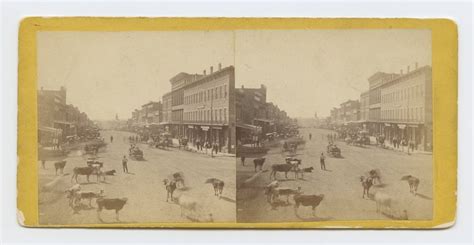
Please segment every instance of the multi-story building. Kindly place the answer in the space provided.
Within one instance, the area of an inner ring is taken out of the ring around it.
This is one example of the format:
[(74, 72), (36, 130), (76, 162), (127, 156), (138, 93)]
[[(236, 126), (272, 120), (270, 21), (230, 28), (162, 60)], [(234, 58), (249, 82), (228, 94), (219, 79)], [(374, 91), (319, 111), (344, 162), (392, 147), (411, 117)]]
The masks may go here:
[(160, 123), (162, 125), (169, 125), (171, 122), (172, 101), (171, 93), (170, 91), (162, 96), (162, 117)]
[(360, 120), (365, 124), (369, 119), (369, 91), (367, 91), (360, 94)]
[[(211, 65), (209, 75), (204, 71), (202, 75), (194, 74), (180, 73), (170, 80), (172, 89), (171, 94), (171, 119), (169, 122), (170, 130), (173, 137), (184, 137), (193, 142), (197, 140), (204, 142), (216, 143), (220, 151), (224, 152), (235, 153), (235, 97), (234, 93), (235, 79), (234, 67), (230, 66), (223, 69), (220, 64), (216, 72)], [(167, 108), (164, 101), (164, 110)]]
[(349, 100), (339, 105), (341, 106), (339, 110), (340, 114), (339, 116), (344, 123), (355, 122), (359, 121), (360, 117), (360, 105), (359, 101), (355, 100)]
[(154, 102), (152, 101), (148, 103), (143, 105), (142, 104), (141, 115), (141, 122), (145, 124), (146, 125), (153, 124), (157, 124), (161, 121), (162, 113), (162, 103), (160, 102)]
[(391, 80), (381, 85), (381, 114), (380, 121), (383, 128), (384, 135), (389, 139), (396, 137), (400, 139), (405, 139), (413, 141), (418, 149), (425, 150), (431, 150), (432, 146), (432, 82), (431, 67), (427, 66), (419, 68), (415, 65), (415, 70), (411, 71), (409, 66), (407, 70), (407, 74), (398, 76)]
[(258, 88), (245, 88), (244, 86), (235, 89), (236, 100), (236, 126), (237, 124), (236, 133), (238, 142), (244, 143), (248, 140), (252, 138), (253, 135), (258, 135), (261, 137), (267, 133), (275, 131), (273, 121), (267, 117), (266, 88), (263, 84)]
[(86, 114), (82, 112), (75, 106), (66, 104), (66, 97), (67, 93), (65, 88), (62, 87), (58, 90), (46, 90), (42, 88), (38, 91), (38, 118), (39, 138), (39, 142), (46, 145), (54, 143), (55, 144), (60, 144), (66, 141), (70, 137), (82, 134), (85, 128), (92, 125), (92, 123), (89, 119)]
[(380, 72), (378, 72), (368, 78), (369, 84), (369, 130), (375, 134), (380, 134), (383, 130), (381, 124), (375, 122), (380, 121), (381, 115), (381, 86), (391, 80), (398, 76), (397, 74)]

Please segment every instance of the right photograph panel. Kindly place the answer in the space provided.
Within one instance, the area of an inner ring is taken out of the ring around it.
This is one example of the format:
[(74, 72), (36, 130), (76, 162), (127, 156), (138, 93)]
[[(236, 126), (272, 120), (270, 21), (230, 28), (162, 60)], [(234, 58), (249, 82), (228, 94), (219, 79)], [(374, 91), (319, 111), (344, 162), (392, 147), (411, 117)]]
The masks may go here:
[(431, 34), (430, 30), (387, 29), (369, 30), (248, 30), (235, 32), (235, 85), (237, 158), (236, 162), (237, 180), (236, 204), (237, 208), (237, 222), (288, 222), (342, 220), (431, 220), (433, 215), (432, 101)]

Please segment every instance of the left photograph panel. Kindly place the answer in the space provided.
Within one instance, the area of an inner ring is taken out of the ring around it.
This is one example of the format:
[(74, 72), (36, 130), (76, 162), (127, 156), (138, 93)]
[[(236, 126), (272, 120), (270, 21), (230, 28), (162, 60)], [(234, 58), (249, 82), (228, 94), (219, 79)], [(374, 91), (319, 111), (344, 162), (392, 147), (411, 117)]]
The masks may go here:
[(38, 202), (39, 223), (45, 225), (62, 225), (116, 223), (179, 222), (236, 222), (235, 100), (234, 41), (232, 32), (224, 31), (106, 32), (50, 32), (42, 31), (37, 33), (38, 186)]

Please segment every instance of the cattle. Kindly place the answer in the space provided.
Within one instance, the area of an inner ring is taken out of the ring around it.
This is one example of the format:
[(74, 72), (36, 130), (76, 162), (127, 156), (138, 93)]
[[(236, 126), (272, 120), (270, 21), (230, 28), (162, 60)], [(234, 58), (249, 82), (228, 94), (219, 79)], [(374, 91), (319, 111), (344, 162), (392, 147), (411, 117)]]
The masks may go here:
[(373, 185), (373, 179), (371, 177), (367, 177), (361, 176), (360, 179), (361, 185), (362, 183), (363, 191), (363, 195), (362, 197), (364, 200), (365, 196), (366, 194), (368, 198), (369, 196), (369, 191), (370, 189)]
[(99, 220), (102, 220), (100, 215), (102, 210), (104, 209), (109, 210), (115, 210), (116, 215), (116, 219), (118, 222), (119, 218), (119, 212), (124, 206), (127, 203), (128, 199), (126, 198), (105, 198), (101, 197), (96, 199), (97, 207), (97, 213)]
[(291, 195), (295, 195), (302, 194), (301, 187), (298, 187), (295, 189), (284, 187), (276, 187), (272, 189), (270, 201), (273, 202), (273, 201), (281, 196), (286, 196), (286, 203), (289, 204), (289, 196)]
[(94, 199), (100, 198), (104, 196), (104, 191), (102, 190), (98, 191), (100, 192), (84, 191), (77, 191), (75, 194), (75, 201), (78, 202), (79, 202), (84, 199), (88, 199), (89, 201), (89, 207), (92, 207), (91, 203), (93, 198)]
[(182, 217), (185, 216), (185, 213), (188, 212), (188, 214), (196, 214), (197, 210), (197, 206), (198, 204), (197, 200), (193, 198), (186, 195), (182, 194), (176, 200), (179, 206), (180, 206), (181, 214)]
[(417, 195), (417, 191), (420, 181), (419, 179), (415, 177), (410, 175), (406, 175), (401, 178), (401, 180), (407, 181), (409, 185), (410, 191), (411, 194), (412, 192), (415, 196)]
[(69, 205), (72, 209), (75, 204), (76, 201), (75, 197), (76, 197), (75, 193), (81, 190), (81, 186), (78, 184), (76, 184), (65, 190), (66, 196), (69, 200)]
[[(273, 164), (271, 167), (272, 171), (270, 173), (270, 179), (272, 179), (272, 175), (275, 180), (276, 178), (276, 173), (279, 172), (284, 172), (285, 174), (285, 178), (289, 178), (287, 177), (287, 173), (291, 171), (295, 171), (297, 169), (298, 164), (286, 163), (282, 164)], [(295, 178), (297, 178), (297, 173), (295, 172)]]
[(73, 174), (71, 180), (75, 179), (75, 182), (78, 183), (77, 179), (79, 175), (86, 175), (87, 177), (87, 182), (89, 182), (89, 177), (94, 174), (97, 175), (97, 181), (99, 181), (99, 174), (100, 172), (98, 168), (92, 167), (75, 167), (73, 170)]
[(184, 174), (181, 172), (177, 172), (173, 174), (172, 173), (172, 178), (177, 185), (179, 183), (181, 188), (185, 187), (185, 185)]
[(205, 183), (208, 184), (212, 184), (214, 191), (214, 195), (219, 197), (219, 199), (221, 198), (223, 190), (225, 184), (224, 181), (214, 178), (208, 178)]
[(164, 179), (163, 182), (165, 186), (165, 188), (167, 192), (167, 196), (166, 203), (171, 198), (172, 201), (173, 199), (173, 194), (177, 187), (176, 182), (173, 180)]
[(304, 178), (304, 173), (312, 173), (314, 169), (314, 167), (306, 167), (308, 168), (297, 169), (297, 172), (301, 173), (301, 178)]
[(374, 198), (376, 205), (376, 212), (379, 213), (381, 212), (387, 214), (387, 215), (391, 215), (392, 213), (392, 200), (391, 196), (385, 193), (379, 191), (375, 193)]
[(375, 185), (377, 181), (380, 185), (382, 183), (381, 180), (381, 174), (379, 169), (373, 169), (369, 171), (368, 174), (369, 177), (372, 178), (373, 182), (374, 186)]
[(279, 186), (279, 182), (276, 180), (268, 184), (264, 189), (264, 193), (267, 197), (267, 202), (271, 204), (272, 200), (271, 201), (272, 197), (273, 189)]
[(60, 173), (63, 174), (63, 171), (65, 167), (66, 163), (66, 162), (64, 159), (63, 161), (59, 161), (54, 163), (55, 169), (55, 174), (56, 176), (59, 169), (60, 171)]
[(315, 214), (315, 209), (321, 202), (324, 198), (324, 194), (318, 195), (308, 195), (298, 194), (293, 196), (293, 198), (295, 202), (295, 210), (297, 210), (298, 209), (300, 205), (305, 206), (311, 206), (312, 208), (313, 217)]
[(257, 158), (253, 160), (255, 169), (255, 172), (257, 172), (257, 168), (258, 166), (260, 171), (261, 171), (263, 167), (263, 165), (266, 159), (264, 158)]
[(107, 176), (115, 176), (116, 172), (116, 170), (110, 170), (108, 171), (104, 171), (103, 174)]

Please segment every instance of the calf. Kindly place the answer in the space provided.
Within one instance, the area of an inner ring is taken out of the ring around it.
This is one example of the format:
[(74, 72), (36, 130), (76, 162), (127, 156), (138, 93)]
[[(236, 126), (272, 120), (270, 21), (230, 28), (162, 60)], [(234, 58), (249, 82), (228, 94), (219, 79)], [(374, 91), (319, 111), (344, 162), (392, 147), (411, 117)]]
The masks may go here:
[(119, 212), (124, 206), (128, 200), (127, 198), (105, 198), (101, 197), (96, 199), (97, 207), (97, 213), (99, 220), (102, 220), (100, 215), (102, 210), (104, 209), (109, 210), (115, 210), (116, 215), (116, 219), (118, 222), (119, 218)]
[(301, 173), (301, 178), (304, 178), (304, 173), (312, 173), (314, 169), (314, 167), (306, 167), (308, 168), (297, 169), (298, 172)]
[(64, 159), (63, 161), (59, 161), (54, 163), (55, 169), (55, 174), (56, 176), (59, 169), (60, 171), (60, 173), (63, 174), (63, 171), (65, 167), (66, 163), (66, 162)]
[(253, 160), (255, 169), (255, 172), (257, 172), (257, 168), (258, 166), (260, 171), (261, 171), (263, 167), (263, 165), (266, 159), (264, 158), (257, 158)]
[(167, 192), (167, 197), (166, 201), (167, 203), (170, 197), (172, 201), (173, 199), (173, 194), (177, 187), (177, 185), (175, 181), (173, 180), (164, 179), (163, 182), (165, 186), (165, 188)]
[(75, 198), (76, 196), (76, 192), (80, 191), (81, 190), (81, 186), (78, 184), (76, 184), (71, 187), (65, 190), (66, 196), (69, 200), (69, 205), (72, 209), (75, 204), (76, 200)]
[(214, 178), (208, 178), (205, 183), (208, 184), (208, 183), (212, 184), (213, 188), (214, 188), (214, 192), (215, 196), (218, 196), (220, 200), (224, 186), (224, 181)]
[(305, 206), (311, 206), (312, 208), (313, 217), (315, 214), (315, 209), (321, 202), (324, 198), (324, 196), (323, 194), (319, 195), (306, 195), (298, 194), (293, 196), (293, 198), (295, 202), (295, 210), (298, 209), (300, 205)]
[(97, 182), (99, 179), (99, 169), (94, 167), (75, 167), (73, 170), (73, 174), (71, 179), (71, 183), (74, 178), (76, 183), (78, 182), (77, 179), (79, 175), (86, 175), (87, 177), (87, 182), (89, 182), (89, 179), (90, 175), (96, 174), (97, 176)]
[(180, 183), (181, 188), (185, 187), (184, 174), (181, 172), (177, 172), (172, 175), (173, 179), (176, 184), (179, 183)]
[[(270, 179), (272, 179), (272, 175), (275, 180), (276, 178), (276, 173), (279, 172), (283, 172), (285, 173), (285, 177), (287, 180), (287, 173), (291, 171), (295, 171), (297, 167), (298, 165), (296, 164), (294, 165), (290, 163), (287, 163), (283, 164), (273, 164), (271, 167), (272, 171), (270, 173)], [(297, 173), (295, 172), (295, 178), (297, 178)]]
[(273, 201), (281, 196), (286, 196), (286, 203), (289, 204), (289, 196), (292, 195), (297, 195), (302, 194), (301, 187), (299, 187), (296, 189), (289, 188), (285, 187), (274, 187), (272, 191), (270, 200), (272, 204), (273, 202)]
[(360, 179), (361, 185), (362, 183), (363, 191), (363, 197), (364, 199), (366, 194), (368, 198), (369, 196), (369, 191), (373, 184), (373, 179), (371, 177), (367, 177), (361, 176)]
[(79, 202), (83, 199), (88, 199), (89, 201), (89, 207), (92, 207), (91, 203), (92, 199), (97, 199), (103, 197), (104, 191), (102, 190), (98, 191), (100, 192), (84, 191), (79, 191), (75, 193), (75, 201)]
[(415, 177), (410, 175), (406, 175), (401, 178), (401, 180), (407, 181), (409, 185), (410, 191), (410, 193), (413, 193), (416, 197), (417, 193), (418, 186), (420, 182), (420, 180), (419, 179)]

